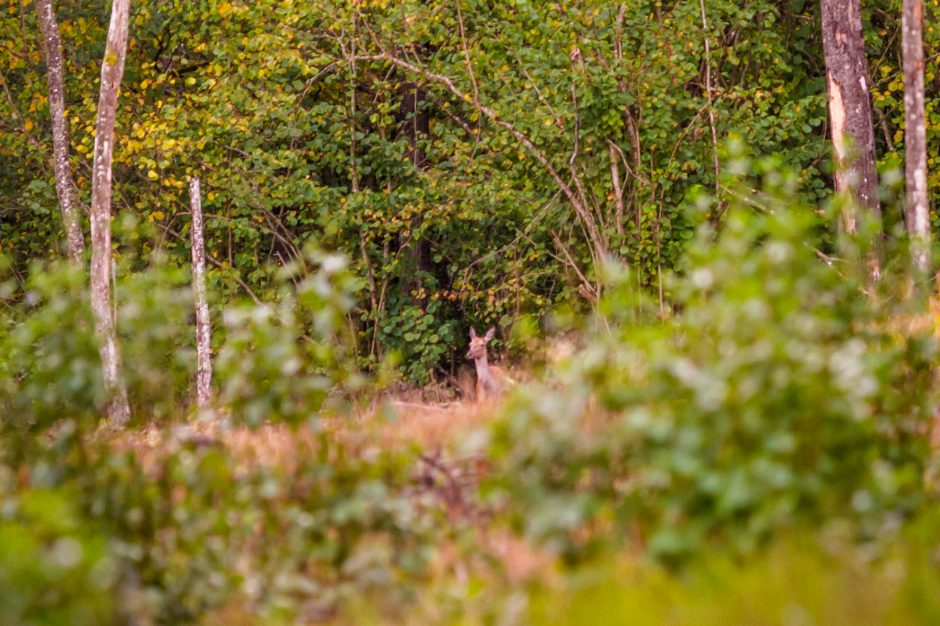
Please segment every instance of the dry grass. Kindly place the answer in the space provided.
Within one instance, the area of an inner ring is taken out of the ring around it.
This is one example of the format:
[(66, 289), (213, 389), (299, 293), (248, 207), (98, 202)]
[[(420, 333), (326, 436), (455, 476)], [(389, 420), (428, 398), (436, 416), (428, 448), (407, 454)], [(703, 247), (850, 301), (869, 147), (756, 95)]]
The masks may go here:
[[(457, 446), (469, 433), (486, 425), (498, 407), (492, 403), (477, 403), (466, 400), (428, 401), (427, 397), (442, 397), (440, 393), (429, 394), (428, 390), (410, 390), (379, 398), (370, 406), (347, 415), (322, 417), (317, 426), (334, 442), (354, 454), (412, 449), (442, 458), (451, 458)], [(210, 419), (195, 419), (189, 422), (166, 425), (151, 424), (137, 430), (126, 430), (108, 435), (111, 445), (119, 452), (132, 452), (146, 470), (156, 472), (165, 456), (185, 446), (220, 447), (247, 469), (259, 466), (276, 467), (289, 473), (297, 467), (299, 460), (317, 452), (320, 433), (308, 427), (293, 428), (277, 424), (264, 424), (255, 428), (232, 425), (220, 410)]]
[(438, 450), (449, 446), (471, 431), (485, 425), (494, 413), (493, 403), (452, 402), (444, 404), (428, 404), (399, 399), (390, 399), (359, 419), (358, 423), (372, 430), (377, 445), (387, 449), (396, 449), (402, 446), (415, 445), (426, 450)]
[(159, 466), (162, 458), (184, 446), (217, 446), (222, 448), (246, 468), (261, 466), (280, 467), (289, 472), (296, 468), (298, 459), (315, 451), (317, 446), (315, 433), (306, 428), (291, 429), (282, 425), (266, 424), (258, 428), (231, 427), (222, 416), (211, 420), (199, 420), (184, 424), (177, 424), (162, 428), (151, 424), (139, 430), (129, 430), (116, 434), (110, 442), (120, 452), (132, 451), (146, 470), (152, 472)]
[[(332, 442), (355, 454), (416, 449), (415, 462), (416, 477), (423, 473), (433, 479), (427, 487), (437, 493), (437, 501), (452, 524), (469, 530), (474, 536), (475, 551), (465, 553), (443, 533), (431, 571), (432, 578), (465, 582), (469, 577), (498, 578), (513, 584), (539, 577), (544, 578), (555, 571), (555, 557), (534, 548), (524, 540), (505, 530), (491, 527), (488, 516), (476, 507), (472, 487), (480, 471), (485, 471), (485, 460), (456, 458), (455, 452), (468, 434), (486, 425), (499, 408), (496, 404), (457, 400), (427, 402), (427, 391), (409, 391), (388, 396), (351, 416), (324, 417), (320, 426)], [(298, 467), (299, 460), (316, 452), (319, 445), (319, 435), (308, 427), (292, 428), (281, 425), (267, 424), (254, 428), (232, 426), (220, 413), (214, 419), (164, 426), (150, 425), (139, 430), (114, 434), (110, 442), (118, 451), (133, 452), (147, 471), (156, 474), (167, 455), (185, 446), (220, 447), (247, 470), (262, 465), (290, 474)]]

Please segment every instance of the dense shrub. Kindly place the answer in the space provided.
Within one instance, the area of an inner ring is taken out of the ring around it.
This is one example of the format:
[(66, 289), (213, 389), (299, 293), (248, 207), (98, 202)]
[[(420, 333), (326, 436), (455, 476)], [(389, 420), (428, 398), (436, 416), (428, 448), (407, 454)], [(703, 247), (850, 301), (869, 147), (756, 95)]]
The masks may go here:
[[(316, 416), (328, 395), (357, 389), (362, 381), (355, 371), (346, 324), (355, 285), (341, 256), (309, 251), (305, 275), (298, 279), (289, 267), (280, 273), (278, 299), (271, 303), (233, 303), (220, 311), (221, 324), (216, 323), (214, 344), (219, 345), (216, 368), (219, 399), (236, 421), (257, 425), (266, 420), (295, 422)], [(0, 428), (12, 436), (34, 435), (64, 419), (96, 421), (106, 403), (85, 277), (66, 265), (36, 265), (21, 289), (13, 280), (1, 284), (5, 306), (0, 314)], [(186, 274), (155, 256), (142, 271), (122, 271), (116, 289), (118, 332), (125, 363), (125, 381), (136, 420), (177, 417), (187, 405), (195, 366), (192, 296)]]
[(159, 457), (146, 469), (133, 454), (120, 455), (102, 449), (100, 461), (76, 478), (85, 515), (103, 529), (133, 585), (121, 591), (138, 598), (137, 613), (152, 616), (162, 623), (189, 623), (226, 604), (238, 605), (245, 614), (285, 619), (304, 613), (330, 615), (342, 599), (361, 594), (404, 600), (414, 582), (420, 579), (429, 556), (428, 513), (411, 495), (408, 467), (387, 453), (368, 458), (348, 454), (321, 435), (311, 448), (301, 447), (289, 467), (272, 459), (253, 464), (221, 447), (186, 446)]
[(786, 537), (744, 563), (714, 553), (696, 563), (680, 578), (660, 569), (639, 564), (595, 564), (568, 580), (561, 588), (537, 592), (517, 623), (538, 626), (604, 623), (629, 624), (662, 624), (698, 626), (797, 624), (888, 624), (912, 626), (935, 623), (940, 617), (940, 605), (933, 591), (940, 581), (930, 554), (936, 547), (935, 539), (926, 541), (916, 535), (937, 530), (934, 523), (920, 523), (918, 531), (909, 533), (882, 558), (872, 560), (870, 555), (835, 537), (819, 543), (803, 535)]
[[(87, 290), (87, 277), (66, 265), (35, 265), (19, 294), (15, 281), (3, 283), (5, 306), (0, 314), (0, 411), (0, 428), (12, 437), (34, 436), (64, 419), (80, 422), (79, 427), (96, 422), (107, 400), (101, 378), (100, 363)], [(147, 271), (128, 273), (117, 284), (117, 327), (125, 362), (125, 379), (134, 414), (140, 419), (176, 416), (187, 401), (189, 381), (194, 370), (193, 333), (189, 320), (193, 300), (184, 273), (157, 260)]]
[(236, 421), (257, 425), (267, 420), (295, 423), (315, 417), (329, 395), (343, 389), (354, 390), (362, 381), (353, 369), (355, 365), (348, 350), (351, 339), (344, 331), (347, 316), (353, 304), (354, 281), (347, 272), (347, 260), (341, 256), (312, 250), (307, 252), (309, 273), (295, 284), (290, 281), (296, 268), (290, 268), (281, 274), (282, 287), (275, 302), (247, 304), (230, 307), (223, 312), (224, 338), (217, 358), (220, 383), (219, 403), (226, 407)]
[[(312, 251), (307, 257), (308, 270), (302, 279), (284, 272), (276, 303), (235, 305), (223, 311), (224, 326), (216, 333), (219, 437), (233, 427), (266, 425), (285, 445), (266, 458), (228, 448), (222, 441), (174, 432), (173, 422), (186, 415), (192, 363), (189, 287), (181, 274), (158, 263), (118, 281), (118, 315), (129, 393), (136, 422), (147, 421), (164, 446), (154, 451), (141, 433), (129, 433), (115, 442), (97, 430), (105, 400), (84, 278), (67, 267), (37, 267), (20, 295), (12, 282), (3, 285), (9, 298), (0, 330), (3, 375), (0, 393), (0, 538), (0, 594), (2, 623), (103, 623), (124, 617), (161, 623), (190, 623), (230, 604), (259, 619), (283, 620), (331, 614), (342, 599), (354, 594), (388, 595), (401, 603), (421, 576), (430, 554), (428, 528), (434, 513), (414, 491), (410, 453), (386, 452), (346, 438), (337, 442), (315, 423), (326, 401), (355, 391), (362, 383), (349, 352), (346, 325), (353, 289), (344, 258)], [(303, 431), (278, 430), (274, 423), (303, 424)]]
[(91, 312), (85, 298), (84, 277), (64, 266), (46, 267), (36, 266), (26, 283), (24, 293), (18, 293), (13, 281), (2, 284), (4, 305), (0, 314), (0, 411), (0, 428), (7, 436), (37, 432), (65, 417), (75, 420), (92, 418), (104, 403), (104, 390), (101, 381), (97, 345), (93, 337)]
[(921, 483), (927, 457), (925, 434), (933, 401), (931, 366), (936, 350), (930, 334), (894, 330), (905, 318), (865, 292), (867, 277), (844, 259), (859, 256), (847, 242), (832, 265), (820, 260), (817, 214), (790, 201), (790, 178), (776, 174), (762, 196), (764, 213), (742, 205), (731, 206), (718, 236), (706, 226), (692, 246), (685, 269), (672, 286), (677, 315), (635, 323), (636, 299), (629, 272), (615, 267), (591, 340), (550, 382), (518, 392), (492, 430), (489, 450), (497, 462), (489, 498), (510, 510), (516, 523), (529, 535), (570, 554), (578, 554), (589, 537), (630, 534), (656, 556), (678, 559), (718, 540), (748, 552), (776, 530), (808, 519), (851, 518), (862, 536), (872, 538), (893, 527), (925, 498)]
[(116, 565), (105, 537), (94, 529), (64, 492), (47, 489), (14, 491), (12, 477), (6, 468), (0, 468), (0, 623), (12, 625), (56, 626), (60, 624), (72, 624), (76, 626), (94, 626), (114, 623), (116, 614), (113, 592), (117, 584)]

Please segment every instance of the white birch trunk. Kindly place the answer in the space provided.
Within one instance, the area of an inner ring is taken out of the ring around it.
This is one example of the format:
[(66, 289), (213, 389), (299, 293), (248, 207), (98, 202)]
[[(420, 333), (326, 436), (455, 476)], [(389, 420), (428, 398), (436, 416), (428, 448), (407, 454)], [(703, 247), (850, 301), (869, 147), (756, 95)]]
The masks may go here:
[(197, 408), (202, 409), (207, 407), (211, 398), (212, 359), (211, 354), (211, 331), (205, 279), (205, 258), (203, 220), (201, 206), (200, 183), (198, 177), (193, 177), (189, 183), (189, 187), (192, 221), (190, 233), (191, 237), (192, 269), (192, 285), (196, 316), (196, 347), (197, 353), (196, 394)]
[(69, 136), (64, 99), (64, 67), (60, 35), (52, 0), (35, 0), (35, 9), (42, 32), (42, 44), (47, 70), (47, 80), (52, 129), (53, 149), (53, 160), (56, 190), (66, 234), (69, 259), (77, 267), (82, 266), (85, 244), (81, 226), (79, 203), (70, 169), (69, 156)]
[(924, 56), (922, 36), (923, 26), (923, 0), (903, 0), (902, 19), (902, 38), (905, 103), (905, 133), (906, 221), (909, 234), (913, 264), (917, 271), (926, 276), (930, 268), (930, 226), (928, 204), (925, 107), (924, 92)]
[(91, 304), (99, 346), (104, 383), (109, 396), (107, 415), (112, 426), (123, 426), (129, 420), (130, 414), (126, 389), (123, 381), (121, 360), (111, 308), (110, 277), (111, 263), (111, 214), (113, 139), (119, 90), (123, 73), (129, 26), (130, 0), (114, 0), (101, 72), (92, 175), (92, 194), (90, 214), (92, 251), (90, 276), (91, 290)]

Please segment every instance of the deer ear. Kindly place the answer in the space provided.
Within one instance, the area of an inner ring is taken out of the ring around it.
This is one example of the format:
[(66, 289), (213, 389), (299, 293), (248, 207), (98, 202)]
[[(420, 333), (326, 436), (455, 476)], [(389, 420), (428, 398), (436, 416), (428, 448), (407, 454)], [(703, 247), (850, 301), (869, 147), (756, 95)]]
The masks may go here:
[(484, 341), (489, 341), (493, 339), (495, 335), (495, 328), (494, 326), (489, 328), (484, 338), (486, 340)]
[(470, 327), (470, 337), (471, 339), (475, 339), (477, 338), (477, 334), (474, 327)]

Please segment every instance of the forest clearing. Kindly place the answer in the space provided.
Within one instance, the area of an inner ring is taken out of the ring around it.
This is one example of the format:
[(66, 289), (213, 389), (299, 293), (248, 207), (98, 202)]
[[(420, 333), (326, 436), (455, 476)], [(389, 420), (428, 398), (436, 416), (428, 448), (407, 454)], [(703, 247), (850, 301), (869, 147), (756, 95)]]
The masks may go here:
[(147, 0), (0, 0), (0, 626), (109, 625), (685, 625), (940, 624), (940, 275), (937, 271), (940, 92), (940, 5), (936, 0), (629, 0)]

